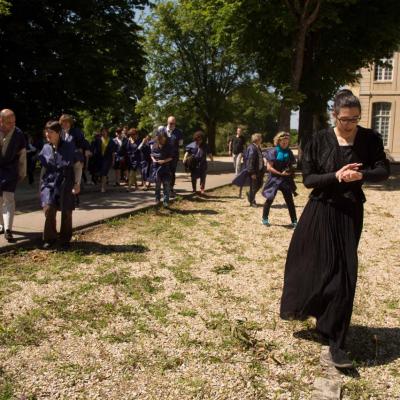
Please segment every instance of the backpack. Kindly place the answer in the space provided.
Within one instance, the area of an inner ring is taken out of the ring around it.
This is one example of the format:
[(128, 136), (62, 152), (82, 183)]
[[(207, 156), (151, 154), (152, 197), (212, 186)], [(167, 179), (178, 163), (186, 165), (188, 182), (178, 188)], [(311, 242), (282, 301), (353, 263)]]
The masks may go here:
[(184, 164), (185, 170), (186, 172), (190, 172), (194, 170), (196, 167), (196, 160), (194, 155), (193, 154), (189, 154), (186, 158)]

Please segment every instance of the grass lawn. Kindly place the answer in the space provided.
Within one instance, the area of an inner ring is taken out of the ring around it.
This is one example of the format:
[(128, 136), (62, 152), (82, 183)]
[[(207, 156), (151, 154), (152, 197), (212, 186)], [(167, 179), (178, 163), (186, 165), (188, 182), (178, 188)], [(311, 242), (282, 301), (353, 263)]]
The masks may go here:
[[(313, 321), (297, 322), (282, 322), (278, 315), (286, 251), (292, 234), (288, 213), (279, 194), (271, 210), (271, 228), (261, 226), (261, 208), (250, 208), (243, 199), (237, 199), (237, 188), (228, 187), (209, 192), (206, 197), (177, 201), (167, 210), (151, 210), (123, 219), (117, 219), (92, 230), (75, 236), (71, 250), (64, 252), (47, 252), (40, 250), (24, 250), (0, 256), (0, 399), (228, 399), (310, 399), (314, 379), (319, 375), (320, 345), (313, 330)], [(400, 399), (400, 313), (399, 309), (400, 255), (399, 245), (400, 195), (389, 181), (384, 191), (381, 187), (367, 188), (366, 219), (360, 246), (360, 272), (348, 347), (357, 364), (359, 377), (343, 376), (343, 399)], [(299, 215), (307, 199), (307, 191), (299, 184), (300, 196), (295, 199)]]

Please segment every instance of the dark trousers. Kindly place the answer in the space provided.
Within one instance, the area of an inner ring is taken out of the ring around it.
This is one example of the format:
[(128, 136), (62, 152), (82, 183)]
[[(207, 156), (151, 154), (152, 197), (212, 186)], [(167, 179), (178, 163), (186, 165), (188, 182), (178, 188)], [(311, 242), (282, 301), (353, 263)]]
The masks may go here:
[[(57, 208), (52, 205), (47, 205), (43, 208), (45, 215), (45, 224), (44, 228), (43, 237), (44, 242), (52, 242), (56, 241), (58, 236), (56, 226), (56, 220)], [(61, 242), (66, 243), (70, 241), (72, 237), (72, 210), (71, 210), (61, 212), (61, 224), (60, 233), (59, 237)]]
[(178, 158), (174, 158), (174, 159), (170, 161), (169, 166), (170, 166), (171, 176), (170, 185), (171, 191), (173, 191), (175, 184), (176, 177), (176, 173), (178, 162), (179, 161)]
[(260, 174), (257, 174), (255, 179), (251, 178), (250, 179), (250, 188), (248, 196), (249, 203), (251, 204), (255, 203), (255, 198), (256, 194), (260, 189), (263, 183), (263, 173), (258, 173)]
[[(292, 222), (296, 222), (297, 220), (296, 211), (292, 193), (289, 191), (285, 190), (281, 190), (282, 193), (286, 204), (288, 208), (289, 214)], [(270, 209), (271, 206), (274, 200), (275, 199), (267, 199), (264, 204), (263, 211), (263, 219), (267, 219), (269, 215)]]
[(171, 186), (171, 182), (169, 177), (161, 179), (162, 178), (157, 177), (155, 184), (155, 195), (156, 201), (160, 201), (161, 197), (161, 184), (163, 188), (163, 199), (165, 202), (169, 202)]
[[(205, 185), (207, 172), (206, 171), (202, 171), (200, 174), (199, 179), (200, 177), (200, 189), (204, 191)], [(191, 175), (191, 179), (193, 192), (195, 192), (197, 188), (197, 184), (198, 174), (195, 175), (193, 172)]]
[(36, 164), (36, 160), (31, 158), (32, 157), (27, 157), (27, 170), (28, 180), (29, 184), (33, 184), (34, 180), (34, 175)]

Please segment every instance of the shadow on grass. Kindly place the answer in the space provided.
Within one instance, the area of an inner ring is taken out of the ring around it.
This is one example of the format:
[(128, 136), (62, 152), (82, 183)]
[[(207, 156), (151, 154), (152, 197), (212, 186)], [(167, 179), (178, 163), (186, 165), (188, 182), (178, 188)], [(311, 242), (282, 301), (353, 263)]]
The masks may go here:
[(237, 196), (231, 195), (225, 195), (217, 196), (209, 194), (205, 194), (201, 196), (206, 199), (237, 199), (239, 198), (238, 194)]
[(146, 246), (138, 244), (104, 244), (96, 242), (86, 241), (77, 241), (75, 242), (71, 242), (70, 247), (66, 249), (63, 249), (63, 251), (70, 252), (78, 252), (83, 255), (92, 254), (100, 254), (123, 253), (131, 253), (142, 254), (151, 250)]
[[(397, 360), (400, 356), (400, 328), (371, 327), (355, 325), (350, 327), (346, 346), (349, 350), (352, 356), (356, 362), (364, 367), (371, 367), (388, 364)], [(314, 329), (306, 329), (294, 333), (293, 336), (297, 338), (316, 342), (325, 345), (327, 344), (326, 340)]]
[(168, 210), (172, 213), (170, 214), (187, 215), (199, 215), (197, 214), (206, 215), (216, 215), (220, 213), (214, 210), (205, 209), (185, 210), (171, 208)]
[(210, 202), (223, 203), (228, 202), (225, 200), (221, 200), (217, 198), (209, 198), (203, 195), (201, 196), (196, 195), (186, 200), (193, 202), (202, 203)]

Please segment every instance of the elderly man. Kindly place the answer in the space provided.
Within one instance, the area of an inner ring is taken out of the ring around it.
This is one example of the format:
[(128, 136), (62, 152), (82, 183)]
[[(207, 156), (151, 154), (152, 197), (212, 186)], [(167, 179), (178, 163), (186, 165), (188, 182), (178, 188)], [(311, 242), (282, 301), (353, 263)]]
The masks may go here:
[(169, 116), (167, 122), (167, 134), (169, 138), (171, 144), (173, 148), (173, 159), (170, 163), (171, 176), (171, 180), (170, 184), (171, 190), (170, 192), (172, 197), (174, 194), (174, 189), (176, 173), (177, 166), (179, 159), (179, 147), (183, 145), (183, 134), (181, 130), (176, 127), (176, 120), (174, 116)]
[(4, 233), (5, 239), (11, 243), (13, 240), (12, 229), (15, 210), (15, 192), (18, 181), (21, 181), (26, 175), (26, 143), (24, 135), (20, 129), (16, 125), (16, 120), (14, 112), (8, 109), (3, 109), (0, 113), (0, 233)]

